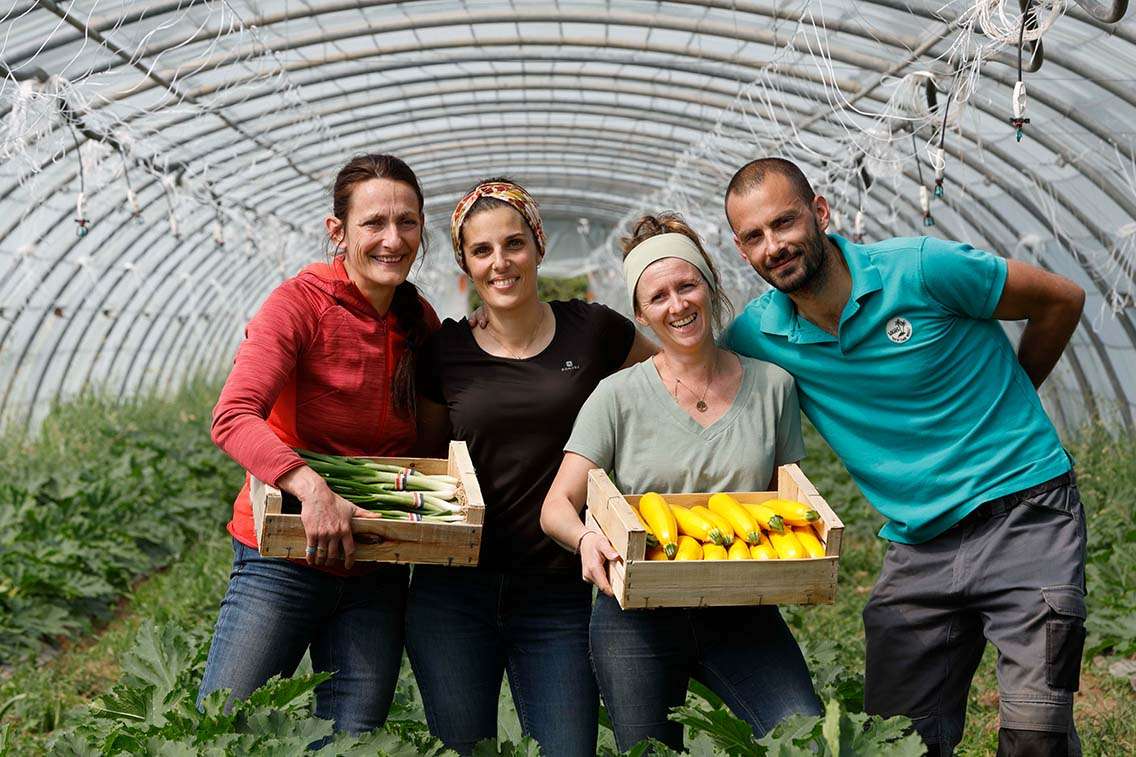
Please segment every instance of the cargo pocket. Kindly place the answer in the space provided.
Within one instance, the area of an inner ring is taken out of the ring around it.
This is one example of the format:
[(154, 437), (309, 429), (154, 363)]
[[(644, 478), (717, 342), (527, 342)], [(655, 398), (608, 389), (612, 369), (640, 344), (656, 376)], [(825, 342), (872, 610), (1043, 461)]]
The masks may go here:
[(1074, 692), (1079, 690), (1079, 677), (1081, 661), (1086, 635), (1084, 620), (1086, 616), (1084, 594), (1077, 586), (1056, 586), (1041, 588), (1044, 600), (1051, 610), (1051, 617), (1046, 623), (1046, 682), (1051, 687)]

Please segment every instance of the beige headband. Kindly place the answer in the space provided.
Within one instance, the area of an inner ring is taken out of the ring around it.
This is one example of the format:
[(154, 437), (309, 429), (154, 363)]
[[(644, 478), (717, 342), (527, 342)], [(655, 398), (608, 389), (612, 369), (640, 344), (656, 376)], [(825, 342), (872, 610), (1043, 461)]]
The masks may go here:
[(711, 291), (715, 291), (714, 277), (706, 261), (694, 241), (682, 233), (665, 233), (648, 238), (633, 248), (623, 261), (623, 269), (627, 284), (628, 293), (633, 309), (635, 305), (635, 290), (638, 282), (646, 268), (653, 263), (666, 258), (676, 258), (686, 261), (699, 270), (707, 282)]

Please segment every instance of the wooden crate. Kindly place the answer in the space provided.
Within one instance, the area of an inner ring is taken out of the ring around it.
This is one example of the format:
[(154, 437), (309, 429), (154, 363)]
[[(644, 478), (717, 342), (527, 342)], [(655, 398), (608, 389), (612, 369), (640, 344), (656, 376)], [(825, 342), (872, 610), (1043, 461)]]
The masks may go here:
[[(478, 562), (484, 511), (484, 501), (466, 443), (451, 440), (448, 459), (377, 457), (368, 459), (378, 462), (414, 468), (426, 474), (447, 474), (459, 479), (458, 499), (463, 506), (465, 521), (452, 523), (410, 522), (353, 517), (352, 526), (356, 546), (355, 561), (438, 564), (454, 566), (475, 566)], [(250, 491), (260, 554), (269, 557), (304, 558), (307, 543), (299, 512), (285, 512), (284, 494), (278, 489), (262, 482), (250, 475)]]
[[(816, 529), (826, 548), (826, 557), (794, 560), (696, 561), (650, 561), (646, 559), (646, 533), (633, 508), (641, 496), (621, 494), (603, 470), (595, 469), (589, 472), (586, 521), (606, 535), (623, 559), (612, 563), (609, 577), (615, 597), (622, 608), (689, 607), (773, 604), (829, 604), (834, 602), (843, 524), (796, 464), (778, 468), (778, 490), (765, 492), (730, 492), (740, 502), (757, 503), (776, 498), (796, 500), (809, 504), (822, 518)], [(706, 503), (710, 493), (663, 494), (670, 504), (689, 507)]]

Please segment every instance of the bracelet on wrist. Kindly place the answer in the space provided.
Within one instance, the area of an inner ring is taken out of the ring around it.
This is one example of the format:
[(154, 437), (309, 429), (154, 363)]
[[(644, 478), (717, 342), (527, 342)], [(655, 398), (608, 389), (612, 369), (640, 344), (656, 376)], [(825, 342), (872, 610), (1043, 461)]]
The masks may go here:
[(590, 534), (594, 534), (598, 533), (594, 529), (588, 528), (583, 531), (579, 537), (576, 543), (575, 547), (574, 554), (578, 555), (580, 551), (580, 548), (585, 537)]

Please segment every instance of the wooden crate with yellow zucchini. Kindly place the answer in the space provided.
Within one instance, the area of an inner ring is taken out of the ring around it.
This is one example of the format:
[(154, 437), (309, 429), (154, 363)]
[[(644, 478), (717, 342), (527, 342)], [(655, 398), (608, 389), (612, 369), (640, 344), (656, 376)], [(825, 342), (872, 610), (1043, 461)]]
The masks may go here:
[(777, 491), (662, 494), (621, 494), (604, 471), (597, 469), (588, 473), (587, 518), (589, 525), (603, 532), (623, 559), (613, 565), (609, 575), (614, 595), (622, 608), (687, 607), (771, 604), (818, 604), (834, 602), (843, 524), (796, 464), (778, 468)]

